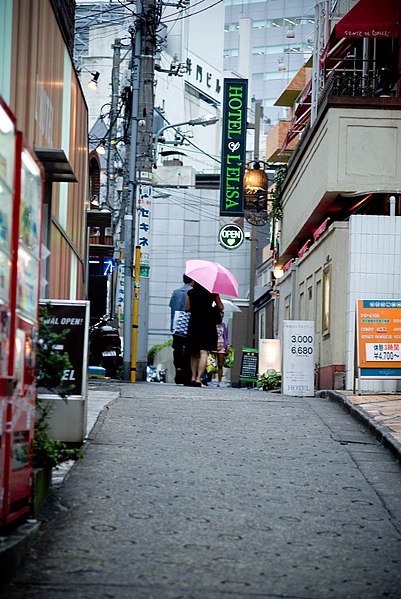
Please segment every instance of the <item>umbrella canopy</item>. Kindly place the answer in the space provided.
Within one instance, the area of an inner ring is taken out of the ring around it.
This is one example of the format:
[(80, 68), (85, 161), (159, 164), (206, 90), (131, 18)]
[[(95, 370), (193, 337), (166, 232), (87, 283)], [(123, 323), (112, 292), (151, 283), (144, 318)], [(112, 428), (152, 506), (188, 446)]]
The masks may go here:
[(238, 282), (235, 276), (226, 268), (217, 262), (213, 262), (204, 260), (187, 260), (186, 265), (185, 274), (208, 290), (209, 292), (214, 293), (237, 297), (238, 295)]
[(229, 314), (233, 312), (242, 312), (242, 310), (235, 304), (231, 301), (226, 299), (222, 299), (222, 302), (224, 306), (224, 312), (227, 314)]

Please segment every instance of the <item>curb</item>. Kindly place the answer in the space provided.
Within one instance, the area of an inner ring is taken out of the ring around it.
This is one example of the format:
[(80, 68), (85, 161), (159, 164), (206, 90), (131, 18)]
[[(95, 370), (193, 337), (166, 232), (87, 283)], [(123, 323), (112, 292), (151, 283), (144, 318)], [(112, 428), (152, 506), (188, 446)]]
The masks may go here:
[(364, 411), (360, 406), (355, 404), (346, 397), (340, 393), (332, 390), (326, 390), (317, 394), (321, 397), (324, 397), (338, 403), (349, 413), (366, 427), (383, 446), (390, 450), (397, 460), (401, 461), (401, 443), (391, 435), (390, 429), (382, 425)]
[(25, 555), (38, 532), (40, 528), (40, 523), (35, 520), (21, 525), (15, 530), (5, 537), (0, 537), (0, 590), (10, 582), (12, 578), (16, 575)]

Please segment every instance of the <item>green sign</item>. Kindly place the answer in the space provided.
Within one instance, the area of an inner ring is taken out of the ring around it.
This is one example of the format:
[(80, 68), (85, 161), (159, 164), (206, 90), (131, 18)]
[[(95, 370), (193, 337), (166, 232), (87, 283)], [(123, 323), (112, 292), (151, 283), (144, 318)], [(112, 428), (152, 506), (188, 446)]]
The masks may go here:
[(242, 350), (241, 364), (240, 377), (240, 381), (249, 382), (257, 382), (258, 378), (258, 358), (259, 350), (255, 348), (248, 348), (244, 347)]
[(220, 203), (220, 216), (243, 216), (243, 178), (245, 165), (246, 149), (247, 109), (248, 79), (224, 79), (223, 119), (222, 132), (221, 188)]
[(232, 250), (237, 248), (243, 243), (244, 239), (244, 232), (242, 228), (238, 225), (232, 223), (224, 226), (220, 229), (219, 234), (219, 243), (226, 249)]
[(150, 268), (148, 265), (140, 265), (140, 277), (147, 278), (149, 278)]

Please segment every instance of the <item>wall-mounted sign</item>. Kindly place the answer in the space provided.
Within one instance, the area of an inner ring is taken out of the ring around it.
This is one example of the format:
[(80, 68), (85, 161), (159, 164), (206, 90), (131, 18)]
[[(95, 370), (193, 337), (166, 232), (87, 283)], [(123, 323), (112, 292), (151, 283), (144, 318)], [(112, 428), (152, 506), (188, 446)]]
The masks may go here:
[(222, 227), (219, 232), (219, 243), (226, 249), (232, 250), (237, 248), (243, 243), (244, 239), (244, 232), (242, 228), (238, 225), (234, 223), (230, 223), (232, 224), (227, 224)]
[(282, 393), (291, 396), (314, 396), (314, 321), (308, 321), (284, 320), (283, 324), (282, 383)]
[(214, 99), (220, 105), (223, 91), (222, 84), (222, 76), (221, 72), (208, 63), (201, 57), (189, 51), (187, 53), (186, 73), (185, 77), (187, 82), (208, 96)]
[(357, 300), (356, 312), (357, 332), (356, 330), (357, 348), (358, 374), (360, 379), (401, 379), (401, 300), (373, 300)]
[(236, 79), (224, 79), (223, 119), (222, 134), (221, 184), (220, 211), (220, 216), (243, 216), (243, 178), (245, 165), (246, 149), (247, 107), (248, 80)]

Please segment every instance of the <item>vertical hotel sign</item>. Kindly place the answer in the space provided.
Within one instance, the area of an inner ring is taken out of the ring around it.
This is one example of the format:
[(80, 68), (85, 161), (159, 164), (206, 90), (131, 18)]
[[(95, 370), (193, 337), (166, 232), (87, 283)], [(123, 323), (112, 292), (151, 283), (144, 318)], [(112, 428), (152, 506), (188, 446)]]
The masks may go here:
[(220, 216), (243, 216), (243, 179), (245, 163), (246, 147), (247, 109), (248, 80), (238, 79), (224, 79), (223, 118), (222, 141), (221, 180)]
[(359, 379), (401, 379), (401, 300), (375, 300), (357, 300), (356, 313), (357, 362)]

